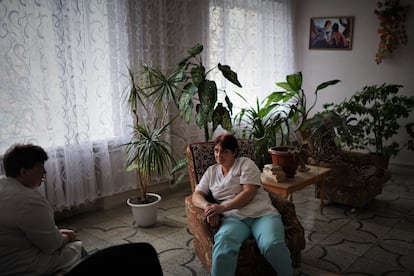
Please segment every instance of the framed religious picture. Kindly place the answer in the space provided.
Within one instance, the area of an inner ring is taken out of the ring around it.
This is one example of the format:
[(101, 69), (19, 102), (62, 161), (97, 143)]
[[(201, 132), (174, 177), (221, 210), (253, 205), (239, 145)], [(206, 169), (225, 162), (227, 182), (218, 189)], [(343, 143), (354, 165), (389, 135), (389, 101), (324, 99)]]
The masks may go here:
[(315, 17), (311, 18), (310, 23), (309, 49), (326, 49), (347, 50), (351, 50), (352, 48), (353, 27), (354, 21), (354, 16), (341, 16), (339, 17)]

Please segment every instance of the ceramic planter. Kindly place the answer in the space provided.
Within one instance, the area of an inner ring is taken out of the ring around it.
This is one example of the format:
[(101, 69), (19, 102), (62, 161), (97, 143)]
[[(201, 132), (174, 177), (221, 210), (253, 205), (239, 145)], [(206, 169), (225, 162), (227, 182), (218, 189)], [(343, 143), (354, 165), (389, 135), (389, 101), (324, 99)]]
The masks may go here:
[(137, 226), (146, 227), (147, 227), (151, 226), (155, 224), (157, 220), (157, 212), (159, 203), (161, 200), (161, 196), (157, 194), (153, 193), (147, 193), (147, 195), (156, 197), (158, 199), (155, 201), (150, 203), (144, 204), (137, 204), (131, 203), (131, 198), (127, 199), (127, 204), (131, 207), (134, 219), (136, 222)]

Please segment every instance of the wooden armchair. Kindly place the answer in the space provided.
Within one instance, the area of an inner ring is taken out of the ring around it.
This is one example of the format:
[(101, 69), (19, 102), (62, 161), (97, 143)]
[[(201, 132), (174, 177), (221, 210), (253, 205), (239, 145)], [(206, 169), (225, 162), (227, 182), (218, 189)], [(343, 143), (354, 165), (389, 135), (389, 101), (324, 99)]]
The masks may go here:
[[(203, 214), (203, 210), (197, 207), (192, 204), (192, 195), (185, 197), (185, 206), (189, 229), (194, 237), (194, 247), (195, 253), (205, 267), (207, 271), (211, 272), (212, 258), (212, 249), (214, 242), (214, 235), (217, 229), (211, 228), (207, 222)], [(285, 226), (286, 243), (291, 253), (292, 265), (297, 268), (300, 264), (301, 254), (301, 250), (305, 248), (304, 230), (297, 217), (293, 203), (280, 196), (269, 193), (273, 204), (279, 211)], [(188, 170), (193, 193), (206, 168), (215, 163), (214, 152), (214, 143), (210, 141), (190, 144), (186, 148), (186, 153), (188, 161)], [(268, 263), (259, 251), (255, 241), (253, 238), (246, 241), (242, 246), (239, 253), (236, 275), (274, 275), (276, 274)], [(254, 148), (251, 140), (242, 140), (238, 140), (240, 149), (239, 156), (245, 156), (254, 160)]]

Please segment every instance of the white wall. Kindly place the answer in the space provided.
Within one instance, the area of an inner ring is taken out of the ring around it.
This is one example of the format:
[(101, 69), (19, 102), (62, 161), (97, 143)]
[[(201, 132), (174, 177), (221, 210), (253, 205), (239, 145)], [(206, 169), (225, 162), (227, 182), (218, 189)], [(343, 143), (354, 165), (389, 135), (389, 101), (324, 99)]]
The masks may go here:
[[(381, 64), (377, 65), (375, 61), (375, 55), (379, 39), (377, 32), (379, 23), (374, 12), (377, 0), (295, 0), (295, 21), (296, 68), (304, 74), (303, 86), (308, 98), (313, 100), (313, 92), (316, 86), (321, 82), (333, 79), (340, 79), (341, 83), (325, 90), (320, 93), (316, 110), (321, 109), (323, 103), (330, 102), (339, 102), (345, 98), (349, 98), (353, 93), (366, 85), (380, 84), (385, 82), (404, 85), (401, 93), (408, 95), (414, 95), (414, 2), (410, 0), (400, 0), (403, 5), (411, 4), (411, 10), (407, 16), (406, 26), (409, 43), (398, 48), (390, 57), (386, 57)], [(310, 17), (326, 17), (346, 16), (354, 16), (354, 22), (352, 50), (308, 50)], [(405, 151), (391, 161), (392, 163), (409, 165), (414, 166), (414, 152)], [(414, 116), (411, 116), (410, 121), (414, 121)]]

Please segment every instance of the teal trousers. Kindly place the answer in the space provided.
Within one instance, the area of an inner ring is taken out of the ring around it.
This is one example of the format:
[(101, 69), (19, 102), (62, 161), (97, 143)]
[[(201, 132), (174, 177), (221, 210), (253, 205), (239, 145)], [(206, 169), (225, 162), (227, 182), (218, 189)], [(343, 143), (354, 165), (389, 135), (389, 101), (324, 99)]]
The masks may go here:
[(212, 276), (235, 276), (239, 250), (243, 242), (251, 236), (253, 236), (257, 242), (258, 247), (261, 253), (277, 273), (278, 276), (292, 276), (292, 267), (290, 253), (285, 243), (284, 225), (279, 215), (267, 215), (259, 218), (249, 218), (241, 220), (233, 218), (225, 218), (214, 237), (214, 244), (212, 252)]

